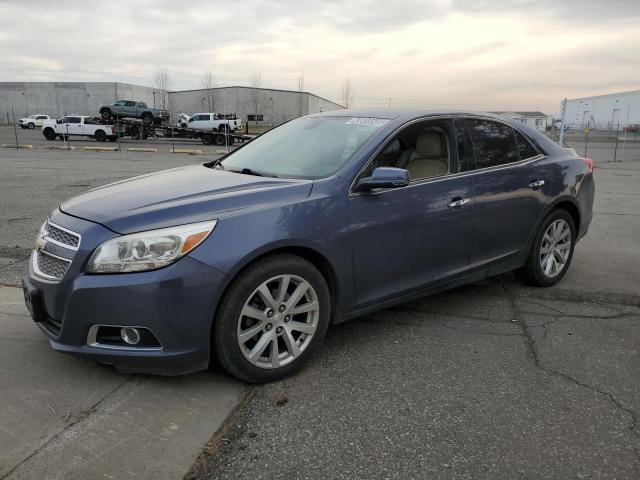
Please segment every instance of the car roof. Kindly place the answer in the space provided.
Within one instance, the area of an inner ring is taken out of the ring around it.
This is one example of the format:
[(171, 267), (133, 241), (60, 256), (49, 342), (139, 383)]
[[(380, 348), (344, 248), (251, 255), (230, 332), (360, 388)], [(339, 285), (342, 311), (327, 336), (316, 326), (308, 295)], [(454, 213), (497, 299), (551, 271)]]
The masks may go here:
[(309, 115), (309, 117), (315, 117), (328, 116), (376, 118), (394, 120), (394, 119), (411, 120), (428, 116), (453, 115), (458, 116), (476, 116), (496, 118), (507, 122), (509, 119), (498, 115), (487, 112), (469, 111), (450, 109), (405, 109), (383, 108), (355, 108), (353, 109), (346, 109), (323, 112)]

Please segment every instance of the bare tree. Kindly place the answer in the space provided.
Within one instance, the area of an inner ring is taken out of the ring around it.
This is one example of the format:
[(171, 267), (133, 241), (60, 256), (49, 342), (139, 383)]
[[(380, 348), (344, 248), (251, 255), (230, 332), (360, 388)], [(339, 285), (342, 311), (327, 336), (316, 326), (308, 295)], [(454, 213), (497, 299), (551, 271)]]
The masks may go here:
[(354, 97), (354, 90), (352, 85), (350, 79), (346, 79), (343, 84), (342, 89), (342, 103), (345, 108), (348, 108), (352, 105)]
[(303, 111), (304, 89), (304, 73), (300, 73), (302, 74), (297, 78), (298, 101), (299, 113), (298, 111), (299, 116), (303, 116)]
[(215, 77), (211, 71), (204, 71), (201, 77), (201, 83), (203, 91), (203, 106), (207, 112), (214, 112), (215, 100), (215, 86), (216, 84)]
[(254, 115), (255, 123), (257, 126), (258, 118), (258, 114), (260, 113), (261, 105), (261, 101), (262, 93), (260, 89), (261, 87), (261, 72), (255, 72), (251, 74), (249, 80), (249, 84), (251, 89), (250, 96), (250, 106)]
[(165, 68), (161, 68), (154, 76), (153, 81), (154, 85), (159, 92), (157, 96), (159, 105), (157, 106), (161, 109), (167, 109), (168, 103), (168, 91), (171, 87), (171, 80), (169, 71)]

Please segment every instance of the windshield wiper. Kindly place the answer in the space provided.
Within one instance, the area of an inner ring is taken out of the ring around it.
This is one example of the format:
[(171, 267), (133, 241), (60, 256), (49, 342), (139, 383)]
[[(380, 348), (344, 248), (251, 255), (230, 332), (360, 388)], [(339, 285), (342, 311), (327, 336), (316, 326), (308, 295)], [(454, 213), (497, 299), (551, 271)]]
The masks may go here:
[(221, 162), (223, 158), (219, 158), (214, 160), (210, 162), (205, 163), (202, 165), (208, 168), (214, 169), (218, 168), (224, 170), (224, 168)]
[(249, 168), (243, 168), (240, 170), (228, 170), (231, 172), (243, 174), (247, 175), (251, 175), (263, 177), (278, 178), (276, 175), (263, 172), (256, 171)]

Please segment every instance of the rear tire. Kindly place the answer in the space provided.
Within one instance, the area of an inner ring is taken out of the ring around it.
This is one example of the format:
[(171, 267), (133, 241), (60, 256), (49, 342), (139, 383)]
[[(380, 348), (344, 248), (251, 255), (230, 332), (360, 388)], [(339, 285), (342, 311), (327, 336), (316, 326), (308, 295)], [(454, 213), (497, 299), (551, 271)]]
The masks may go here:
[(575, 247), (576, 235), (575, 223), (572, 217), (566, 210), (556, 209), (548, 215), (534, 239), (530, 254), (524, 266), (519, 273), (525, 282), (535, 286), (548, 287), (556, 284), (564, 277), (570, 265)]
[(225, 144), (225, 136), (222, 134), (215, 134), (213, 137), (213, 143), (218, 146), (224, 146)]
[(101, 112), (101, 116), (103, 120), (108, 121), (111, 119), (111, 111), (108, 109), (103, 109)]
[(51, 141), (55, 140), (57, 136), (55, 132), (52, 128), (48, 127), (43, 131), (43, 133), (44, 137), (48, 140)]
[(107, 138), (107, 136), (105, 132), (101, 130), (97, 130), (94, 136), (97, 141), (100, 142), (105, 142)]
[[(212, 331), (212, 344), (215, 358), (232, 375), (242, 380), (253, 383), (264, 383), (280, 380), (298, 371), (308, 360), (321, 343), (329, 324), (331, 307), (330, 292), (324, 277), (310, 262), (291, 254), (277, 254), (258, 260), (240, 273), (230, 286), (220, 304)], [(254, 336), (242, 338), (239, 332), (254, 332)], [(265, 298), (264, 291), (268, 292), (269, 298)], [(256, 354), (250, 359), (252, 350)], [(282, 294), (280, 289), (286, 284)], [(301, 309), (304, 313), (294, 313)], [(248, 310), (252, 315), (245, 315)], [(259, 348), (262, 341), (263, 349)]]
[(150, 114), (143, 114), (142, 117), (143, 124), (147, 126), (151, 126), (153, 123), (153, 116)]

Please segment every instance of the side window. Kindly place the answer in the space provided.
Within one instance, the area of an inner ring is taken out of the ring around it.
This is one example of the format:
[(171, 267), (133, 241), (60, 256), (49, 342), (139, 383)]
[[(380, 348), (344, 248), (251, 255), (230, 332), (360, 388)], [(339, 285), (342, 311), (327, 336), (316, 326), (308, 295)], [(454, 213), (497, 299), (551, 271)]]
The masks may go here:
[(516, 130), (516, 138), (520, 156), (520, 159), (523, 160), (537, 156), (539, 153), (531, 144), (525, 137), (523, 134)]
[(402, 168), (408, 170), (412, 181), (440, 176), (457, 171), (457, 166), (454, 129), (450, 119), (422, 121), (408, 126), (394, 136), (366, 168), (361, 177), (371, 176), (375, 168), (382, 167), (389, 167)]
[(127, 101), (126, 104), (126, 106), (131, 107), (135, 107), (136, 105), (137, 104), (133, 101)]
[(35, 119), (42, 120), (44, 120), (48, 118), (45, 116), (41, 116), (43, 115), (39, 116)]
[(81, 121), (80, 117), (67, 117), (68, 119), (68, 123), (78, 124), (82, 122)]
[(147, 107), (146, 103), (142, 102), (138, 102), (137, 105), (137, 107), (141, 108), (145, 108)]
[(520, 157), (513, 130), (510, 126), (487, 120), (467, 120), (467, 124), (473, 144), (476, 160), (476, 169), (484, 168), (506, 164), (518, 161)]
[(124, 106), (126, 102), (124, 101), (118, 101), (114, 103), (114, 106)]

